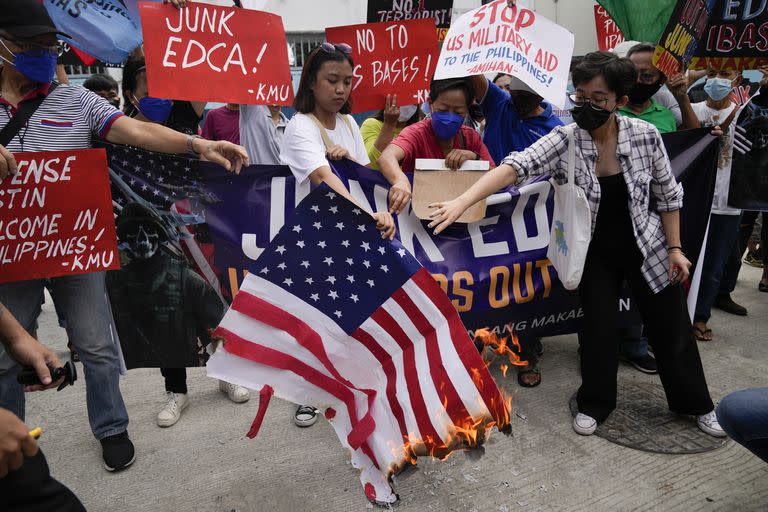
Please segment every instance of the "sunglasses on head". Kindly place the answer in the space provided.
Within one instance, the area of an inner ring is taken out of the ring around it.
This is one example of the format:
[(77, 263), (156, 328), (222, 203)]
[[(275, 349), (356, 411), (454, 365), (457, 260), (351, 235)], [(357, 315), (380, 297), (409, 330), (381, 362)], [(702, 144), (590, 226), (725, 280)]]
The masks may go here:
[(352, 49), (350, 45), (344, 43), (336, 44), (327, 42), (323, 42), (320, 46), (321, 50), (327, 53), (334, 53), (338, 51), (347, 55), (349, 55)]

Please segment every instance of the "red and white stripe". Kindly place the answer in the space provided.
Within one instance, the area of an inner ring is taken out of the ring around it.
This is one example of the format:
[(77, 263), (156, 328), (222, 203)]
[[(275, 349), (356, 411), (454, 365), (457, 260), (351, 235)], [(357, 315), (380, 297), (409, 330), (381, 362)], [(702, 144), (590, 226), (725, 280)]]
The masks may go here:
[(208, 375), (254, 389), (271, 386), (277, 396), (295, 403), (310, 404), (325, 412), (343, 445), (351, 449), (353, 465), (361, 470), (361, 480), (368, 498), (381, 502), (394, 502), (396, 498), (387, 481), (395, 469), (406, 461), (404, 446), (407, 439), (422, 439), (428, 450), (443, 448), (452, 435), (454, 425), (466, 427), (467, 422), (492, 421), (503, 428), (508, 420), (508, 411), (496, 386), (449, 300), (425, 269), (421, 269), (350, 336), (331, 318), (287, 291), (253, 274), (247, 276), (235, 300), (216, 333), (225, 339), (224, 350), (218, 350), (208, 362)]

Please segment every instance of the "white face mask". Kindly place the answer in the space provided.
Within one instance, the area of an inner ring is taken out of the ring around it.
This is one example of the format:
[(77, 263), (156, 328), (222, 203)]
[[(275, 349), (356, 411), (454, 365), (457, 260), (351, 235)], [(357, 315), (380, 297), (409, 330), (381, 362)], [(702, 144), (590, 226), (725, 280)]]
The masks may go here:
[(400, 107), (399, 122), (405, 122), (409, 120), (416, 112), (419, 106), (415, 105), (407, 105)]

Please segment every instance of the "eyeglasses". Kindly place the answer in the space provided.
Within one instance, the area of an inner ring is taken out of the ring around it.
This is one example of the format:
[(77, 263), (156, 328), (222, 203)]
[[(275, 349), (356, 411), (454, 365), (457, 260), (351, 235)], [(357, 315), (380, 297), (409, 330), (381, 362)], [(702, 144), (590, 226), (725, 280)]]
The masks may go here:
[(583, 97), (580, 93), (572, 93), (568, 95), (569, 99), (573, 102), (576, 107), (581, 107), (587, 104), (592, 108), (596, 110), (605, 109), (609, 100), (607, 98), (601, 99), (592, 99)]
[(344, 43), (336, 44), (327, 42), (323, 42), (320, 46), (320, 49), (327, 53), (335, 53), (337, 50), (346, 55), (348, 55), (351, 53), (352, 49), (350, 45)]
[(638, 79), (641, 83), (648, 84), (652, 84), (656, 83), (659, 79), (660, 77), (657, 75), (653, 73), (649, 73), (645, 72), (647, 73), (640, 73), (638, 77)]
[(60, 56), (63, 54), (64, 50), (63, 45), (57, 42), (53, 45), (42, 44), (30, 41), (22, 41), (15, 39), (6, 37), (5, 39), (9, 41), (19, 48), (19, 52), (40, 51), (48, 51), (51, 55)]

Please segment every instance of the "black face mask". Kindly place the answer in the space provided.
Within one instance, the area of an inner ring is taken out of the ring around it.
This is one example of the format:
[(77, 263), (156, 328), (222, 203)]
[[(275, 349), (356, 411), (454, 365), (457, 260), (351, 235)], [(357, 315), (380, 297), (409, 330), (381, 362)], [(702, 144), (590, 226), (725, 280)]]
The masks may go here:
[(633, 105), (642, 105), (658, 92), (663, 84), (660, 80), (652, 84), (635, 83), (628, 93), (629, 102)]
[(574, 107), (571, 111), (574, 120), (579, 127), (585, 130), (590, 131), (594, 130), (605, 124), (609, 119), (613, 112), (602, 108), (596, 108), (585, 104), (583, 105)]
[(526, 91), (518, 91), (512, 95), (511, 100), (517, 113), (522, 117), (524, 117), (530, 114), (538, 108), (541, 103), (542, 99), (541, 97), (530, 93)]

